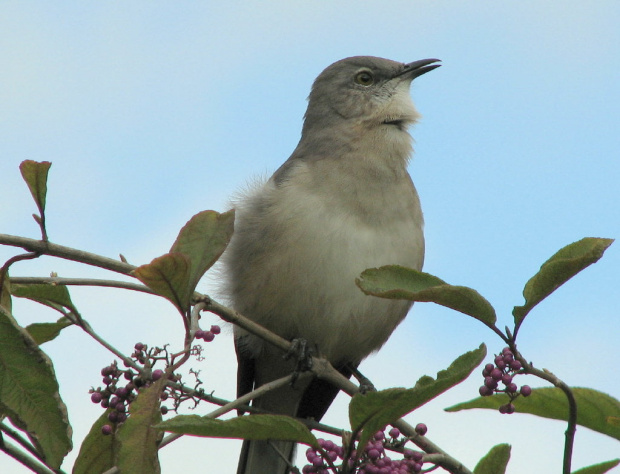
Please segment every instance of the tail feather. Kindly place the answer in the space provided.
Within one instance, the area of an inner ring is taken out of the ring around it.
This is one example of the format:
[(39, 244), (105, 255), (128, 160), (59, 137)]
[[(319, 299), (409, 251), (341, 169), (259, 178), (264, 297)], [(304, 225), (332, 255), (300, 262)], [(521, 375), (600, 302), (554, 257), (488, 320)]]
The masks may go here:
[(286, 441), (260, 441), (254, 440), (250, 441), (246, 440), (243, 443), (238, 465), (237, 474), (289, 474), (291, 471), (291, 467), (295, 453), (295, 443)]

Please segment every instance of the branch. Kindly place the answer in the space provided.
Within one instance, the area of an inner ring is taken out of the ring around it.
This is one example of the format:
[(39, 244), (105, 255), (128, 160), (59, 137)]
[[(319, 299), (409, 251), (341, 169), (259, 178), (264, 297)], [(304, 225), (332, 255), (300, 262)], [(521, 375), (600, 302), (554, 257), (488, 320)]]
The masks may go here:
[(38, 474), (54, 474), (54, 471), (36, 461), (25, 453), (14, 446), (5, 442), (1, 434), (0, 435), (0, 451), (4, 452), (25, 466), (32, 471)]
[(127, 263), (117, 260), (112, 259), (95, 254), (56, 244), (49, 242), (4, 234), (0, 234), (0, 244), (23, 248), (31, 252), (53, 256), (94, 266), (123, 274), (129, 275), (136, 267)]
[(13, 439), (34, 456), (40, 461), (44, 462), (42, 457), (33, 446), (16, 431), (11, 428), (4, 423), (0, 423), (0, 432), (3, 432), (7, 435)]
[[(251, 400), (255, 399), (272, 390), (282, 387), (291, 383), (293, 376), (292, 374), (263, 385), (235, 400), (226, 404), (206, 415), (204, 415), (204, 418), (217, 418), (225, 414), (238, 408), (243, 405), (247, 405)], [(162, 440), (158, 448), (162, 448), (184, 435), (178, 434), (171, 434)], [(299, 378), (301, 379), (310, 377), (311, 373), (304, 373)]]
[(78, 286), (108, 287), (131, 290), (156, 295), (151, 289), (144, 285), (137, 283), (114, 280), (82, 278), (47, 277), (11, 277), (11, 283), (28, 285), (33, 284), (50, 284), (55, 285)]
[(439, 457), (433, 457), (433, 462), (438, 461), (435, 463), (453, 474), (472, 474), (472, 472), (468, 469), (459, 461), (451, 456), (441, 448), (430, 440), (427, 436), (421, 436), (414, 430), (416, 429), (403, 419), (399, 419), (391, 425), (396, 427), (412, 441), (412, 442), (426, 453), (433, 455), (439, 455)]
[(571, 474), (572, 455), (576, 430), (578, 409), (574, 395), (570, 387), (563, 381), (548, 370), (540, 370), (532, 366), (516, 349), (516, 347), (511, 347), (512, 352), (522, 365), (524, 372), (538, 377), (544, 379), (563, 391), (568, 400), (569, 410), (568, 423), (565, 435), (565, 439), (563, 465), (563, 474)]

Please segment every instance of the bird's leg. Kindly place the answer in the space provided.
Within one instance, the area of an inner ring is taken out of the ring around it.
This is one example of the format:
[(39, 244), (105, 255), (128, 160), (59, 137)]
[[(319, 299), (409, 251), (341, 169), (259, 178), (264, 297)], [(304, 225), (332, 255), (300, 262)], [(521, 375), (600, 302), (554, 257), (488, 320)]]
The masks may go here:
[(364, 394), (365, 393), (371, 391), (376, 391), (376, 389), (371, 381), (366, 377), (355, 367), (350, 366), (351, 374), (358, 380), (360, 393)]
[(316, 352), (312, 347), (308, 347), (308, 344), (306, 340), (301, 338), (296, 338), (291, 341), (291, 347), (283, 357), (287, 360), (294, 357), (296, 359), (295, 368), (292, 375), (291, 385), (294, 385), (300, 374), (309, 370), (312, 368), (312, 358)]

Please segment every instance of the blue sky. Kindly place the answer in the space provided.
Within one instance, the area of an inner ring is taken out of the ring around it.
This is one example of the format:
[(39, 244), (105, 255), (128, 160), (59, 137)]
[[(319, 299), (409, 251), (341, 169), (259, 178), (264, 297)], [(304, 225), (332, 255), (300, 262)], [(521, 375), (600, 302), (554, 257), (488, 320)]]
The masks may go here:
[[(536, 1), (474, 2), (408, 0), (387, 2), (118, 2), (3, 2), (0, 6), (0, 226), (0, 233), (37, 237), (37, 230), (30, 216), (35, 210), (17, 167), (25, 159), (52, 161), (48, 201), (49, 234), (52, 241), (116, 258), (120, 252), (133, 264), (142, 264), (167, 251), (185, 221), (203, 209), (227, 210), (227, 199), (252, 176), (270, 174), (290, 155), (298, 140), (310, 85), (320, 71), (335, 60), (354, 55), (374, 55), (405, 62), (436, 56), (444, 66), (415, 81), (411, 92), (423, 119), (412, 131), (416, 151), (410, 170), (421, 197), (426, 220), (427, 252), (425, 270), (451, 283), (475, 287), (496, 306), (502, 324), (509, 324), (511, 307), (521, 303), (523, 285), (558, 248), (586, 236), (619, 237), (620, 166), (617, 151), (620, 145), (620, 5), (616, 2)], [(572, 385), (594, 387), (620, 398), (620, 378), (613, 360), (620, 337), (619, 251), (615, 243), (601, 261), (561, 288), (529, 316), (520, 335), (522, 352), (538, 366), (549, 368)], [(514, 446), (509, 473), (532, 472), (559, 472), (564, 426), (557, 422), (480, 412), (443, 414), (441, 408), (476, 396), (480, 378), (473, 378), (410, 416), (410, 422), (425, 421), (430, 437), (472, 468), (492, 445), (507, 441)], [(501, 342), (477, 322), (430, 304), (418, 304), (382, 351), (361, 366), (378, 387), (410, 386), (423, 374), (434, 375), (459, 355), (485, 341), (491, 351), (501, 350)], [(107, 290), (72, 290), (74, 301), (91, 324), (121, 349), (129, 350), (135, 342), (181, 344), (182, 326), (170, 304), (153, 298)], [(89, 402), (88, 388), (99, 383), (99, 370), (112, 359), (76, 329), (72, 329), (44, 347), (54, 360), (78, 445), (100, 411)], [(210, 472), (233, 473), (239, 442), (190, 439), (176, 442), (162, 452), (163, 472), (190, 472), (208, 464)], [(205, 388), (230, 399), (234, 392), (234, 358), (229, 330), (209, 345), (201, 368)], [(575, 467), (613, 458), (619, 452), (617, 443), (582, 429), (578, 430)], [(114, 276), (72, 263), (45, 258), (14, 267), (13, 275)], [(52, 320), (57, 316), (28, 303), (19, 303), (14, 314), (21, 323)], [(346, 399), (341, 398), (325, 421), (346, 426)], [(0, 471), (17, 474), (28, 471), (0, 455)], [(208, 292), (212, 284), (208, 277), (199, 289)], [(3, 262), (14, 250), (0, 248)]]

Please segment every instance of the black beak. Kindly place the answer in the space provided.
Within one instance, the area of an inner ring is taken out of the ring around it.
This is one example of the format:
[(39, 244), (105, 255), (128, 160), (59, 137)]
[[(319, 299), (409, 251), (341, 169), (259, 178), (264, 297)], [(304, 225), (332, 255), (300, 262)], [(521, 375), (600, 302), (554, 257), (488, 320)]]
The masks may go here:
[(424, 59), (409, 63), (404, 65), (404, 70), (396, 75), (399, 76), (408, 75), (412, 80), (428, 72), (441, 66), (441, 64), (434, 64), (441, 61), (437, 59)]

